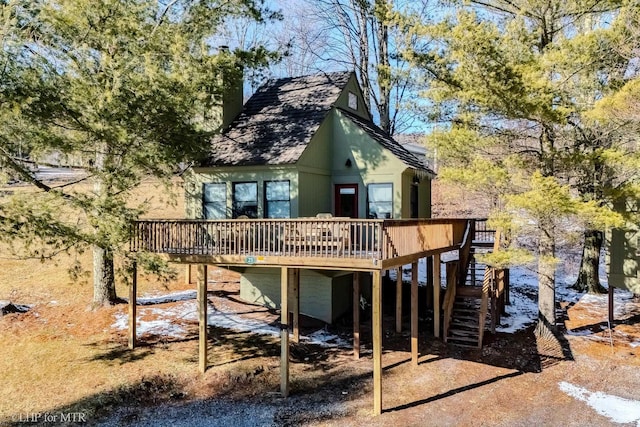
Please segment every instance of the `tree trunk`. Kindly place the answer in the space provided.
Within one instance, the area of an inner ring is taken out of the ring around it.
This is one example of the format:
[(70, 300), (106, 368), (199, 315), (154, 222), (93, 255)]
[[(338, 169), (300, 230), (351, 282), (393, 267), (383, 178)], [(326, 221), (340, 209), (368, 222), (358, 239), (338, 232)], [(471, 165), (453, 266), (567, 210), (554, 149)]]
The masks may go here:
[(367, 3), (359, 1), (352, 1), (351, 6), (353, 8), (357, 20), (358, 30), (356, 43), (358, 44), (358, 59), (359, 63), (353, 63), (354, 67), (359, 67), (359, 74), (362, 85), (363, 97), (366, 108), (370, 110), (371, 95), (372, 89), (371, 82), (369, 78), (369, 37), (368, 20), (369, 12)]
[(115, 278), (114, 269), (113, 252), (109, 249), (102, 248), (97, 246), (93, 246), (93, 275), (94, 291), (93, 306), (102, 306), (111, 305), (117, 302), (117, 298), (115, 286)]
[(539, 308), (538, 321), (535, 332), (538, 337), (545, 338), (553, 338), (556, 334), (555, 286), (555, 263), (554, 259), (555, 253), (555, 243), (552, 230), (551, 232), (543, 227), (540, 231), (538, 267), (538, 278), (539, 282), (538, 305)]
[[(93, 252), (93, 278), (94, 290), (93, 303), (94, 307), (116, 304), (117, 300), (115, 285), (115, 280), (114, 257), (112, 249), (105, 245), (95, 244), (92, 246)], [(106, 143), (96, 145), (95, 162), (94, 168), (104, 174), (104, 172), (110, 158), (109, 147)], [(101, 174), (97, 174), (93, 187), (97, 199), (103, 199), (103, 196), (111, 193), (110, 189), (105, 182)], [(93, 213), (95, 219), (101, 218), (100, 210), (96, 209)], [(94, 227), (94, 233), (99, 236), (99, 224)]]
[(582, 257), (578, 277), (572, 288), (581, 292), (585, 292), (599, 294), (607, 292), (600, 283), (599, 274), (599, 270), (600, 254), (603, 242), (603, 235), (602, 231), (596, 230), (586, 230), (584, 236), (584, 241)]
[(380, 128), (390, 134), (392, 133), (390, 117), (390, 105), (391, 77), (388, 46), (388, 27), (385, 22), (379, 19), (378, 38), (379, 48), (378, 69), (379, 103), (378, 108), (380, 116)]

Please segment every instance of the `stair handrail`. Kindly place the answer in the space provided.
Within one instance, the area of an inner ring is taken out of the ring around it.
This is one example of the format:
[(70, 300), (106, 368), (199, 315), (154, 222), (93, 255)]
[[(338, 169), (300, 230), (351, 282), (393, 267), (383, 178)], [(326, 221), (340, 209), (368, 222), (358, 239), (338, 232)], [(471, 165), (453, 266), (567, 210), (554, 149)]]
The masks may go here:
[[(490, 296), (491, 312), (491, 332), (495, 333), (496, 326), (499, 322), (505, 303), (505, 292), (508, 292), (506, 286), (509, 280), (509, 269), (490, 267), (491, 271), (491, 277), (490, 286), (488, 290)], [(495, 232), (493, 252), (501, 251), (503, 239), (507, 240), (507, 235), (498, 227)]]
[(458, 280), (459, 260), (453, 260), (445, 263), (446, 267), (446, 291), (443, 303), (444, 324), (443, 325), (443, 337), (447, 343), (453, 308), (456, 296), (456, 291)]
[(458, 271), (458, 285), (462, 287), (465, 283), (466, 277), (468, 273), (468, 270), (471, 259), (471, 249), (473, 241), (473, 237), (475, 233), (475, 220), (469, 219), (467, 223), (461, 246), (459, 250), (459, 255), (460, 265)]
[[(493, 301), (495, 278), (495, 269), (486, 265), (483, 281), (481, 304), (479, 315), (478, 342), (477, 347), (482, 348), (484, 330), (485, 326), (489, 295), (492, 295), (492, 309), (493, 307)], [(493, 312), (492, 315), (492, 333), (495, 333), (493, 318)]]

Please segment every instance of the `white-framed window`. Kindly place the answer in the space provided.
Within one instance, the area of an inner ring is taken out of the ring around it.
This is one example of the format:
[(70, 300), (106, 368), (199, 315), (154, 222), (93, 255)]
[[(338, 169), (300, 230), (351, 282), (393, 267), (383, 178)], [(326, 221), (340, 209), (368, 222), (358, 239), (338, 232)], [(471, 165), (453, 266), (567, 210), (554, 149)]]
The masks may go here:
[(227, 214), (226, 207), (226, 183), (203, 183), (203, 214), (205, 219), (225, 219)]
[(232, 217), (236, 218), (243, 215), (252, 218), (257, 218), (258, 208), (257, 182), (236, 182), (232, 184), (232, 198), (233, 202)]
[(358, 109), (358, 98), (356, 94), (352, 92), (348, 92), (348, 107), (352, 109), (357, 111)]
[(367, 217), (374, 219), (389, 219), (393, 217), (393, 185), (390, 183), (377, 183), (375, 184), (369, 184), (367, 188)]
[(265, 210), (264, 215), (265, 218), (291, 218), (290, 189), (290, 182), (288, 181), (265, 181), (264, 186), (265, 186), (264, 193), (265, 200), (264, 207)]

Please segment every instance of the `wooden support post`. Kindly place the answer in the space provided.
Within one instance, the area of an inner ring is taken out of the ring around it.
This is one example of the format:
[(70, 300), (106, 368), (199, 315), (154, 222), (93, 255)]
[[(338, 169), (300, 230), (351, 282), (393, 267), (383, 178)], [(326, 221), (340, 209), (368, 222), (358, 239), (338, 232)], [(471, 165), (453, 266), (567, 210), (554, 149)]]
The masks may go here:
[(199, 319), (199, 370), (202, 374), (206, 371), (207, 365), (207, 347), (208, 343), (207, 324), (207, 305), (208, 301), (207, 296), (207, 287), (208, 269), (207, 265), (198, 265), (197, 284), (198, 315)]
[[(505, 291), (504, 304), (506, 305), (510, 305), (510, 271), (509, 269), (505, 269), (505, 288), (504, 293)], [(505, 312), (502, 314), (506, 314), (506, 310)]]
[(496, 326), (498, 322), (500, 315), (498, 312), (498, 289), (500, 277), (499, 271), (492, 267), (491, 272), (493, 276), (493, 280), (491, 280), (491, 287), (489, 288), (489, 292), (491, 307), (491, 323), (489, 327), (492, 334), (496, 334)]
[(434, 306), (433, 296), (433, 292), (432, 290), (434, 285), (433, 280), (433, 262), (432, 257), (426, 257), (425, 261), (426, 267), (426, 307), (428, 308)]
[(612, 328), (614, 327), (614, 287), (610, 284), (609, 283), (608, 294), (608, 317), (609, 327)]
[(374, 398), (374, 415), (380, 415), (382, 411), (382, 343), (383, 332), (382, 301), (382, 287), (381, 272), (378, 270), (373, 272), (372, 294), (372, 324), (373, 346), (373, 376)]
[(189, 285), (193, 283), (192, 273), (191, 264), (187, 264), (185, 268), (185, 281), (187, 285)]
[(296, 268), (291, 268), (293, 269), (289, 269), (289, 279), (291, 284), (290, 289), (290, 299), (289, 304), (292, 311), (292, 330), (293, 334), (292, 337), (292, 341), (298, 343), (300, 334), (299, 331), (299, 312), (300, 302), (299, 297), (300, 273), (300, 269)]
[(353, 343), (354, 359), (358, 360), (360, 356), (360, 282), (360, 272), (354, 272), (353, 275)]
[(288, 315), (289, 311), (288, 306), (289, 284), (289, 276), (287, 267), (281, 267), (281, 323), (280, 327), (281, 331), (281, 352), (280, 371), (281, 393), (284, 397), (288, 397), (289, 393), (289, 336)]
[(128, 345), (129, 349), (134, 349), (137, 343), (136, 336), (137, 314), (137, 262), (133, 260), (132, 269), (132, 281), (131, 285), (129, 289), (129, 305), (128, 309), (129, 313), (129, 334)]
[(418, 263), (414, 262), (411, 266), (411, 275), (412, 279), (411, 284), (411, 344), (412, 364), (416, 367), (418, 364)]
[(397, 333), (401, 333), (402, 329), (402, 267), (397, 267), (396, 292), (396, 324), (395, 328)]
[(441, 289), (441, 271), (440, 254), (434, 254), (433, 257), (433, 307), (434, 335), (437, 339), (440, 335), (441, 311), (440, 293)]

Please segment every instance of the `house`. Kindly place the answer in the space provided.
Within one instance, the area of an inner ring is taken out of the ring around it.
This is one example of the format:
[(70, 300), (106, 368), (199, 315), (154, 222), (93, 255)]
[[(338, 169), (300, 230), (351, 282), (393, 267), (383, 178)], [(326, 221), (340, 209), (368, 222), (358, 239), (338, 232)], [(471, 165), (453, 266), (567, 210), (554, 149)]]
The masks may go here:
[[(403, 218), (429, 218), (431, 213), (431, 180), (434, 175), (422, 159), (411, 153), (373, 123), (354, 73), (340, 72), (270, 80), (250, 98), (239, 113), (221, 133), (212, 140), (210, 157), (184, 174), (187, 217), (192, 219), (261, 218), (289, 218), (312, 217), (321, 214), (337, 217), (394, 219)], [(300, 312), (331, 323), (351, 307), (351, 273), (331, 270), (303, 270), (301, 274)], [(247, 301), (277, 308), (280, 300), (280, 273), (276, 268), (239, 267), (241, 275), (240, 297)]]
[(610, 289), (614, 288), (627, 289), (636, 294), (640, 294), (640, 228), (636, 225), (628, 224), (626, 228), (618, 228), (606, 231), (606, 270), (608, 277), (608, 282)]

